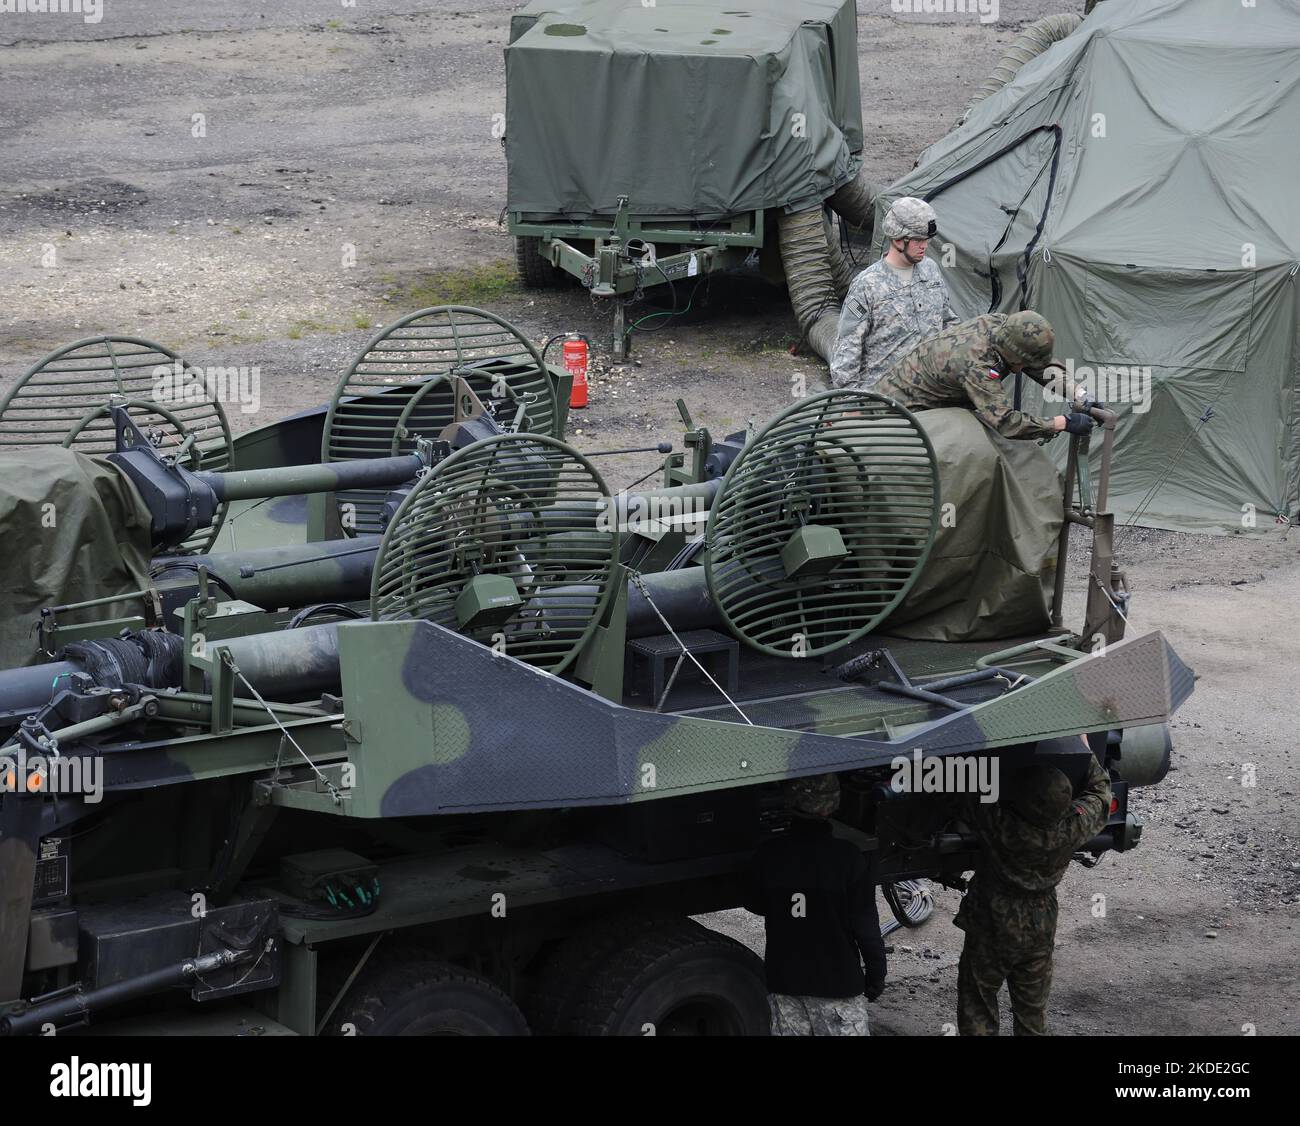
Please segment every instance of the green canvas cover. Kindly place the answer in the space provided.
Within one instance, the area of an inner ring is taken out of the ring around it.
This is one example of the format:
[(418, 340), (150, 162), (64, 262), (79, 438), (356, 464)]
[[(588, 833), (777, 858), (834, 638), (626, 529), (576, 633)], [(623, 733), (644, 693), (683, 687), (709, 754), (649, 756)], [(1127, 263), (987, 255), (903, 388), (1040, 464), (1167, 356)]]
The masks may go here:
[(821, 201), (856, 175), (863, 146), (854, 0), (658, 0), (649, 7), (633, 0), (536, 0), (512, 18), (510, 45), (506, 48), (508, 208), (529, 218), (612, 215), (626, 194), (632, 216), (716, 218), (766, 208), (802, 209)]
[(935, 449), (939, 468), (941, 518), (933, 549), (913, 587), (879, 632), (920, 640), (969, 641), (1024, 637), (1048, 629), (1059, 533), (1063, 519), (1063, 482), (1045, 448), (1036, 442), (1006, 440), (982, 424), (970, 410), (951, 408), (918, 412), (916, 416)]
[[(1120, 411), (1110, 500), (1120, 521), (1173, 530), (1222, 533), (1274, 528), (1277, 517), (1294, 520), (1300, 505), (1300, 348), (1296, 329), (1300, 302), (1300, 211), (1293, 200), (1300, 177), (1300, 0), (1274, 0), (1250, 6), (1219, 0), (1107, 0), (1073, 33), (1021, 68), (1011, 84), (975, 107), (966, 123), (925, 152), (918, 166), (884, 194), (877, 213), (900, 195), (920, 195), (934, 202), (941, 232), (929, 250), (941, 262), (949, 244), (956, 260), (944, 273), (961, 316), (1031, 307), (1045, 315), (1057, 330), (1057, 355)], [(1029, 384), (1024, 402), (1037, 413), (1062, 413)], [(1053, 455), (1062, 462), (1066, 443), (1054, 442)]]
[[(150, 514), (134, 487), (112, 465), (58, 446), (45, 446), (0, 453), (0, 542), (9, 546), (4, 595), (6, 603), (0, 634), (0, 669), (36, 663), (37, 643), (34, 629), (43, 608), (132, 592), (149, 586)], [(124, 603), (95, 611), (100, 616), (121, 616), (139, 612), (139, 604)]]

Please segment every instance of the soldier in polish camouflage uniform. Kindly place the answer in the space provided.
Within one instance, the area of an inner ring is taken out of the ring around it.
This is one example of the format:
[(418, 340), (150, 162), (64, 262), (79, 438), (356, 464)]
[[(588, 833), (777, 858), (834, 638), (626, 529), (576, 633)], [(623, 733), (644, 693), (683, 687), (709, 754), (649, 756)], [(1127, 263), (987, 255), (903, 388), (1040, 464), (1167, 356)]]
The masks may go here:
[(1090, 432), (1095, 422), (1087, 413), (1079, 412), (1044, 419), (1013, 408), (1010, 376), (1022, 373), (1041, 385), (1056, 388), (1043, 374), (1051, 360), (1055, 337), (1051, 325), (1039, 314), (1027, 311), (1012, 314), (989, 314), (958, 324), (919, 344), (902, 357), (873, 390), (893, 398), (911, 411), (958, 406), (972, 408), (981, 421), (1004, 437), (1016, 439), (1049, 438), (1062, 431), (1080, 435)]
[(1089, 772), (1079, 796), (1074, 797), (1069, 779), (1058, 768), (1042, 765), (1023, 769), (998, 803), (984, 804), (969, 799), (966, 812), (982, 847), (978, 868), (954, 922), (966, 932), (958, 973), (958, 1030), (963, 1035), (998, 1035), (998, 995), (1004, 980), (1009, 988), (1015, 1035), (1046, 1035), (1046, 1009), (1050, 988), (1058, 907), (1055, 890), (1076, 851), (1106, 826), (1112, 796), (1108, 776), (1094, 757), (1089, 756)]
[(767, 942), (765, 961), (773, 1035), (800, 1036), (868, 1036), (867, 1001), (877, 998), (885, 985), (886, 957), (876, 909), (874, 887), (861, 852), (853, 843), (833, 837), (829, 819), (839, 803), (839, 782), (834, 774), (795, 780), (787, 784), (786, 801), (797, 814), (787, 832), (757, 848), (750, 873), (749, 910), (764, 916)]
[(839, 319), (837, 342), (830, 358), (832, 381), (836, 388), (870, 389), (911, 346), (959, 320), (952, 309), (940, 266), (925, 257), (929, 238), (936, 234), (936, 216), (932, 206), (916, 197), (897, 199), (882, 220), (882, 233), (891, 241), (885, 256), (860, 273), (852, 282)]

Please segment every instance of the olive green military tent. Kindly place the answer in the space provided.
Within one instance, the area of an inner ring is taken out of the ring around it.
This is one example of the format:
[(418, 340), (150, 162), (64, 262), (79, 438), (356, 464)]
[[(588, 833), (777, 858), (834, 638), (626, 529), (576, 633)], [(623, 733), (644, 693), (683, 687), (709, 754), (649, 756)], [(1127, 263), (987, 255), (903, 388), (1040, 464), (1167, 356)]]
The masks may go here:
[[(955, 305), (964, 316), (1033, 307), (1058, 329), (1057, 355), (1120, 409), (1111, 500), (1120, 520), (1183, 531), (1233, 532), (1273, 526), (1278, 516), (1295, 520), (1300, 501), (1300, 332), (1300, 205), (1300, 0), (1106, 0), (1072, 33), (1023, 66), (1008, 85), (976, 105), (963, 125), (925, 152), (918, 166), (879, 199), (877, 216), (899, 195), (919, 195), (934, 202), (941, 229), (929, 252), (945, 261)], [(1024, 393), (1029, 409), (1060, 413), (1031, 383)]]

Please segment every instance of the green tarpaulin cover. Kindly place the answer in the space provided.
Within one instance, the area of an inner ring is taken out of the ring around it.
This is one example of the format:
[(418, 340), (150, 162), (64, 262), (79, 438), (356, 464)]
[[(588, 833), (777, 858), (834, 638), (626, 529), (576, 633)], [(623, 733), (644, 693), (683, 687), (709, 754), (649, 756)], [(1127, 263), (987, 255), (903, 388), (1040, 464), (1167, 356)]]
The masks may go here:
[[(132, 485), (111, 465), (58, 446), (43, 446), (0, 454), (0, 543), (6, 544), (9, 555), (4, 586), (5, 611), (0, 631), (0, 669), (36, 663), (37, 643), (34, 628), (43, 608), (127, 593), (149, 587), (150, 513)], [(139, 613), (138, 602), (98, 608), (93, 614), (103, 617)], [(89, 617), (59, 616), (59, 622), (89, 621)]]
[(933, 548), (913, 588), (880, 629), (882, 633), (924, 640), (969, 641), (1022, 637), (1048, 630), (1058, 539), (1063, 518), (1063, 481), (1044, 447), (1033, 441), (1006, 440), (985, 426), (968, 409), (950, 408), (918, 412), (916, 417), (932, 443), (939, 465), (941, 517)]
[(631, 0), (536, 0), (512, 18), (510, 45), (506, 48), (508, 208), (529, 217), (612, 215), (625, 195), (633, 216), (714, 218), (764, 208), (803, 209), (827, 197), (856, 174), (863, 145), (854, 0), (658, 0), (650, 7)]
[[(899, 195), (930, 198), (938, 212), (940, 233), (929, 252), (940, 258), (951, 243), (956, 263), (945, 272), (955, 305), (964, 316), (1029, 307), (1044, 313), (1058, 332), (1057, 354), (1120, 410), (1110, 503), (1122, 524), (1146, 504), (1139, 524), (1185, 531), (1235, 532), (1274, 527), (1277, 515), (1294, 519), (1300, 506), (1300, 278), (1300, 211), (1295, 202), (1300, 166), (1300, 0), (1276, 0), (1245, 6), (1233, 0), (1107, 0), (1076, 31), (1024, 66), (1006, 88), (977, 105), (965, 124), (924, 153), (919, 165), (881, 198), (878, 215)], [(1024, 401), (1039, 412), (1042, 398), (1030, 384)], [(1066, 443), (1051, 443), (1059, 464)]]

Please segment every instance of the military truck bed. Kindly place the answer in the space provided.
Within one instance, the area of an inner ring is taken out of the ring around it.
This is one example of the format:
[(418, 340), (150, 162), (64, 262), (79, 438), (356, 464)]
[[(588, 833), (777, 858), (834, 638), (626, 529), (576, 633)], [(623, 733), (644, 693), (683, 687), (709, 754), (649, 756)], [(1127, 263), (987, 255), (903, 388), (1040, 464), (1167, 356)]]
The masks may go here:
[[(924, 688), (927, 681), (972, 669), (980, 658), (1039, 638), (1031, 637), (962, 643), (924, 641), (871, 634), (835, 656), (833, 661), (812, 660), (794, 663), (739, 646), (739, 690), (731, 696), (751, 722), (760, 726), (843, 735), (885, 733), (900, 726), (928, 721), (949, 713), (949, 709), (864, 684), (843, 682), (834, 670), (851, 658), (873, 650), (886, 649), (917, 687)], [(687, 658), (662, 708), (671, 714), (735, 722), (738, 712)], [(995, 680), (959, 687), (943, 693), (960, 703), (974, 705), (1003, 695), (1007, 683)], [(622, 703), (636, 709), (655, 710), (655, 701), (648, 699), (646, 670), (640, 668)], [(1041, 658), (1016, 662), (1016, 670), (1034, 678), (1048, 671), (1057, 662)], [(702, 658), (706, 668), (725, 688), (718, 662)], [(669, 676), (675, 661), (667, 662)]]

